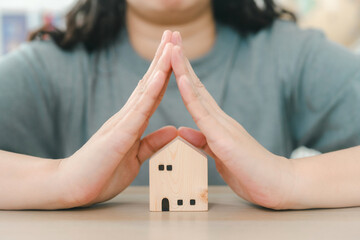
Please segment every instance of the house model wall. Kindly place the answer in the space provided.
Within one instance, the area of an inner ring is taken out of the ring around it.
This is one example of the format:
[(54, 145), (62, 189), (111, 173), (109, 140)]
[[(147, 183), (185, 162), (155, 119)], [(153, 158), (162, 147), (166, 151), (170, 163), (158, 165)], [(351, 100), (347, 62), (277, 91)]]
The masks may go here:
[(177, 137), (172, 141), (161, 149), (150, 159), (149, 166), (150, 211), (208, 211), (208, 164), (206, 155), (198, 149), (180, 137)]

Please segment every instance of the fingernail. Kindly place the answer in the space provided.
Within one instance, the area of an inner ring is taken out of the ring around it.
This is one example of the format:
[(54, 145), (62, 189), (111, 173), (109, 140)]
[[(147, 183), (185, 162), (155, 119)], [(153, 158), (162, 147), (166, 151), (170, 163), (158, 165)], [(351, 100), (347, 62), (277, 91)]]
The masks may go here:
[(186, 85), (190, 86), (191, 88), (192, 86), (192, 85), (189, 79), (189, 78), (184, 76), (182, 79), (182, 81), (184, 81)]
[(166, 43), (165, 48), (166, 49), (170, 48), (172, 44), (173, 43)]
[(177, 33), (178, 36), (177, 41), (178, 41), (177, 44), (181, 46), (182, 44), (182, 38), (180, 33), (178, 31)]
[(165, 39), (166, 34), (167, 30), (166, 29), (163, 33), (161, 42), (162, 41), (166, 40)]
[(181, 46), (181, 37), (179, 32), (177, 31), (176, 30), (173, 34), (174, 38), (174, 44)]
[(155, 80), (156, 78), (156, 80), (162, 77), (162, 72), (161, 71), (157, 71), (154, 77)]

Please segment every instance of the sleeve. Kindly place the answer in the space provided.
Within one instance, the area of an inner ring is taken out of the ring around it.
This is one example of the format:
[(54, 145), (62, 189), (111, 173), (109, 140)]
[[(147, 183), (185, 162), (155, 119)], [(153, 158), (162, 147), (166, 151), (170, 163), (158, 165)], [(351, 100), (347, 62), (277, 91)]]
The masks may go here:
[(49, 74), (46, 73), (38, 52), (29, 44), (26, 44), (19, 49), (13, 52), (0, 58), (0, 149), (2, 150), (42, 157), (56, 157), (56, 131), (54, 126), (55, 122), (54, 115), (55, 117), (55, 102), (49, 79)]
[(315, 149), (322, 152), (327, 152), (352, 147), (360, 144), (360, 56), (356, 55), (345, 48), (338, 45), (326, 39), (322, 33), (315, 31), (307, 31), (303, 37), (303, 42), (296, 58), (293, 77), (291, 82), (289, 98), (289, 115), (291, 130), (295, 146), (304, 146)]

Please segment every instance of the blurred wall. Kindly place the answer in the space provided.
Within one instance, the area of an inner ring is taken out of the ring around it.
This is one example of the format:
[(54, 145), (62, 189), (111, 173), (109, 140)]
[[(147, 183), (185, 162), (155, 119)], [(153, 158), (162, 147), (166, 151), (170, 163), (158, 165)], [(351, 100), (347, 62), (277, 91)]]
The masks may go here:
[(59, 11), (63, 10), (67, 8), (75, 2), (75, 0), (10, 0), (6, 1), (0, 1), (0, 10), (18, 10), (35, 11), (48, 10), (55, 11)]
[(46, 23), (50, 23), (62, 28), (64, 24), (63, 17), (65, 13), (77, 0), (7, 0), (9, 1), (0, 0), (0, 56), (18, 47), (18, 45), (25, 41), (29, 32), (34, 30)]
[(295, 12), (299, 19), (300, 26), (304, 28), (317, 28), (324, 31), (328, 38), (343, 45), (355, 50), (359, 48), (360, 30), (360, 0), (277, 0), (278, 3)]

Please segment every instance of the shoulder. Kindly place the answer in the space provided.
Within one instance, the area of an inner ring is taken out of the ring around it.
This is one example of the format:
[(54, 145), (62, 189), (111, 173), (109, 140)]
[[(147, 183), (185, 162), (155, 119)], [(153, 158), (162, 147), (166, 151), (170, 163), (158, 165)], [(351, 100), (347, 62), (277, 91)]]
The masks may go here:
[(276, 20), (271, 26), (249, 37), (249, 44), (251, 47), (252, 51), (254, 51), (264, 59), (264, 64), (271, 62), (272, 67), (276, 69), (279, 79), (286, 82), (299, 78), (303, 70), (312, 70), (312, 66), (306, 63), (317, 61), (315, 58), (323, 60), (327, 58), (325, 53), (333, 49), (339, 49), (339, 52), (347, 51), (328, 40), (322, 31), (314, 29), (301, 29), (295, 22), (283, 20)]
[(80, 82), (80, 75), (87, 72), (82, 70), (85, 63), (89, 61), (88, 53), (80, 47), (70, 51), (65, 51), (60, 48), (52, 41), (34, 41), (22, 44), (19, 48), (0, 58), (0, 82), (2, 86), (7, 86), (2, 90), (6, 91), (9, 90), (17, 92), (21, 95), (30, 89), (37, 93), (42, 92), (44, 96), (52, 101), (60, 94), (62, 89), (70, 89), (74, 82)]
[(286, 61), (292, 60), (300, 66), (309, 62), (318, 62), (329, 63), (333, 62), (340, 63), (342, 62), (348, 64), (351, 62), (355, 62), (358, 64), (359, 57), (345, 47), (328, 39), (322, 31), (317, 29), (301, 29), (296, 23), (277, 19), (271, 27), (265, 30), (263, 34), (268, 36), (270, 47), (276, 52), (277, 56), (282, 58)]
[(311, 29), (301, 29), (295, 22), (284, 20), (276, 20), (271, 26), (267, 28), (262, 30), (256, 34), (250, 36), (250, 41), (254, 43), (260, 44), (267, 47), (268, 51), (273, 51), (278, 54), (286, 56), (297, 55), (305, 49), (311, 47), (323, 41), (327, 41), (325, 36), (323, 32), (319, 30)]
[(324, 37), (324, 35), (321, 30), (313, 29), (304, 29), (300, 28), (298, 24), (296, 22), (285, 20), (278, 19), (268, 28), (263, 31), (267, 31), (270, 34), (275, 37), (278, 37), (282, 35), (288, 35), (289, 37), (293, 37), (295, 40), (295, 38), (300, 36), (302, 38), (310, 37), (315, 35), (320, 37)]
[(16, 85), (36, 86), (49, 94), (53, 94), (61, 89), (68, 89), (76, 82), (80, 82), (82, 74), (86, 74), (87, 70), (83, 71), (84, 66), (88, 66), (89, 58), (89, 54), (80, 46), (70, 51), (65, 51), (57, 46), (54, 42), (49, 40), (50, 41), (35, 41), (22, 44), (19, 48), (8, 54), (0, 58), (0, 75), (4, 78), (0, 81), (8, 85)]
[(36, 41), (28, 42), (23, 44), (16, 50), (0, 58), (0, 69), (4, 68), (11, 69), (28, 68), (35, 69), (39, 68), (40, 69), (49, 71), (56, 70), (60, 70), (61, 68), (65, 68), (70, 65), (73, 59), (81, 57), (86, 58), (86, 51), (79, 47), (71, 51), (65, 51), (59, 48), (53, 41), (50, 40), (46, 41)]

